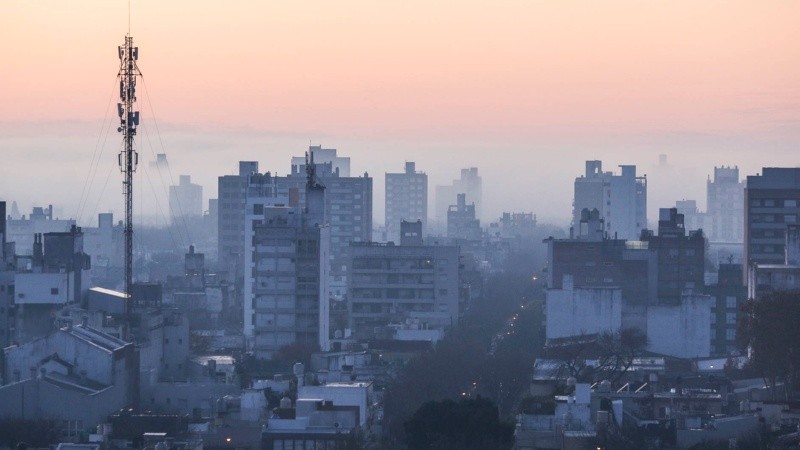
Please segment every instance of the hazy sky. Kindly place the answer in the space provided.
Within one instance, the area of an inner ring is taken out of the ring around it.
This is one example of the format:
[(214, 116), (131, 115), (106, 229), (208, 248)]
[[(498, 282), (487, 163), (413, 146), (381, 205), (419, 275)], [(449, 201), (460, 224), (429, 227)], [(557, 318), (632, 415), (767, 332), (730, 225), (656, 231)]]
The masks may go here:
[[(502, 210), (533, 211), (546, 220), (568, 222), (574, 178), (582, 172), (584, 159), (603, 159), (608, 167), (632, 163), (649, 176), (651, 221), (654, 209), (691, 196), (705, 205), (704, 181), (715, 165), (739, 165), (744, 176), (766, 165), (796, 165), (800, 133), (800, 1), (436, 1), (132, 1), (132, 28), (148, 90), (140, 86), (141, 131), (139, 151), (143, 162), (165, 149), (175, 177), (187, 172), (204, 185), (207, 198), (216, 196), (216, 176), (235, 172), (238, 160), (260, 160), (262, 169), (286, 174), (291, 155), (300, 155), (311, 141), (352, 157), (354, 173), (367, 171), (375, 177), (375, 221), (383, 222), (383, 172), (401, 170), (404, 160), (414, 160), (430, 177), (431, 189), (456, 177), (461, 167), (478, 166), (484, 178), (485, 219), (497, 217)], [(33, 204), (62, 204), (65, 215), (75, 216), (95, 148), (102, 152), (82, 221), (91, 221), (98, 210), (121, 212), (121, 176), (115, 166), (120, 137), (113, 129), (106, 139), (102, 120), (114, 91), (118, 62), (116, 50), (128, 29), (128, 3), (121, 0), (4, 0), (0, 5), (0, 199), (17, 200), (25, 214)], [(137, 196), (152, 196), (162, 183), (143, 166)], [(659, 153), (669, 154), (670, 170), (655, 169)], [(153, 111), (159, 123), (160, 140), (152, 122)]]

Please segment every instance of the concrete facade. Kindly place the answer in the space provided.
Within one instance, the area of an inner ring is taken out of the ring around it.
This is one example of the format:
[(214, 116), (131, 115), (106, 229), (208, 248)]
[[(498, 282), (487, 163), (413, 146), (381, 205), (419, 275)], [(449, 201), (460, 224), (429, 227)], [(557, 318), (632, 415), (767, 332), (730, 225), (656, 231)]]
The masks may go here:
[(475, 204), (476, 214), (476, 218), (480, 219), (482, 210), (482, 179), (478, 172), (478, 168), (477, 167), (465, 168), (460, 170), (460, 178), (453, 180), (452, 185), (444, 185), (436, 186), (435, 195), (435, 210), (433, 214), (437, 223), (442, 227), (446, 226), (447, 214), (450, 205), (457, 201), (457, 194), (465, 194), (466, 201)]
[(329, 274), (330, 230), (324, 215), (324, 188), (314, 187), (314, 194), (309, 197), (307, 210), (295, 207), (265, 205), (252, 202), (248, 203), (248, 228), (246, 236), (248, 246), (245, 254), (244, 315), (244, 333), (249, 346), (259, 358), (269, 358), (282, 347), (290, 344), (301, 343), (325, 350), (329, 349)]
[(350, 257), (349, 264), (351, 274), (347, 296), (349, 323), (356, 335), (372, 336), (375, 327), (382, 327), (401, 322), (414, 313), (437, 313), (445, 316), (451, 325), (457, 324), (459, 316), (459, 248), (455, 246), (398, 245), (371, 243), (352, 243), (350, 247)]
[(707, 214), (710, 219), (710, 227), (703, 227), (712, 242), (742, 242), (744, 237), (744, 182), (739, 180), (739, 172), (738, 167), (715, 167), (713, 180), (709, 179), (707, 183)]
[(764, 167), (760, 175), (748, 176), (744, 193), (745, 200), (744, 231), (745, 250), (744, 257), (745, 269), (754, 264), (785, 264), (785, 238), (787, 225), (796, 224), (800, 213), (800, 168), (778, 168)]
[[(677, 357), (709, 356), (711, 347), (711, 308), (714, 301), (710, 296), (702, 295), (705, 289), (703, 274), (704, 256), (704, 240), (701, 232), (690, 232), (687, 236), (680, 214), (674, 209), (661, 210), (658, 235), (646, 229), (642, 231), (642, 241), (628, 241), (608, 238), (603, 228), (603, 223), (598, 210), (583, 210), (576, 234), (573, 228), (571, 239), (547, 239), (548, 253), (546, 304), (547, 320), (546, 327), (548, 339), (574, 337), (589, 334), (617, 331), (622, 328), (637, 328), (648, 336), (650, 351)], [(680, 330), (681, 339), (675, 339), (676, 330)]]
[(179, 185), (174, 185), (169, 187), (169, 207), (172, 223), (178, 223), (187, 218), (200, 218), (203, 214), (203, 190), (201, 185), (191, 183), (191, 175), (179, 175)]
[(621, 165), (621, 175), (616, 175), (611, 172), (602, 172), (602, 161), (586, 161), (586, 171), (584, 175), (575, 179), (574, 188), (573, 217), (573, 227), (579, 224), (582, 209), (597, 209), (605, 222), (605, 229), (609, 236), (624, 239), (634, 240), (638, 238), (642, 230), (647, 227), (647, 177), (636, 175), (636, 166), (630, 165)]
[(647, 310), (647, 325), (648, 351), (680, 358), (706, 357), (710, 355), (711, 333), (710, 325), (711, 321), (711, 309), (713, 302), (711, 296), (701, 295), (685, 295), (678, 306), (664, 305), (649, 306)]
[(479, 241), (482, 236), (482, 231), (480, 226), (480, 222), (476, 215), (476, 207), (474, 203), (470, 204), (466, 204), (466, 194), (457, 194), (457, 204), (448, 206), (447, 213), (447, 237), (453, 239), (461, 239), (471, 241)]
[(15, 242), (17, 254), (22, 255), (31, 255), (34, 242), (34, 235), (55, 232), (67, 232), (77, 223), (72, 219), (61, 219), (53, 217), (53, 208), (50, 204), (48, 207), (34, 207), (31, 213), (26, 219), (25, 215), (18, 219), (7, 220), (6, 225), (6, 242)]
[(427, 226), (428, 217), (428, 179), (426, 173), (416, 171), (415, 162), (406, 162), (404, 173), (385, 173), (385, 224), (387, 232), (387, 240), (397, 243), (400, 239), (400, 221), (415, 221), (420, 220), (424, 230)]
[(622, 291), (618, 288), (573, 288), (571, 278), (563, 282), (563, 289), (547, 291), (546, 302), (546, 338), (551, 339), (617, 332), (622, 327)]

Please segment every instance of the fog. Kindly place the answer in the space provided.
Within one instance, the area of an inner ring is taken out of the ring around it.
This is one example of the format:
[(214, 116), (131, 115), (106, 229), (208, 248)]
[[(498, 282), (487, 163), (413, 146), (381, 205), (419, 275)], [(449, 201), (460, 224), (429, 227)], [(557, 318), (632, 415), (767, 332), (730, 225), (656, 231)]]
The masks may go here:
[[(138, 89), (142, 123), (137, 145), (141, 161), (135, 195), (145, 200), (170, 183), (168, 174), (149, 181), (147, 163), (158, 153), (167, 153), (173, 178), (186, 173), (203, 186), (205, 199), (216, 197), (216, 176), (235, 172), (238, 160), (258, 160), (263, 171), (286, 174), (291, 156), (302, 155), (309, 143), (335, 149), (352, 159), (352, 172), (373, 175), (375, 224), (383, 223), (383, 173), (402, 170), (404, 161), (416, 160), (418, 169), (429, 173), (429, 192), (455, 178), (462, 167), (477, 166), (483, 178), (485, 224), (504, 211), (530, 211), (549, 222), (566, 224), (570, 215), (573, 179), (582, 173), (585, 159), (601, 159), (608, 171), (620, 164), (634, 164), (649, 177), (649, 216), (678, 199), (693, 198), (705, 205), (704, 181), (716, 165), (739, 165), (741, 176), (757, 173), (762, 166), (795, 166), (800, 133), (800, 36), (795, 21), (800, 5), (783, 2), (712, 4), (643, 4), (621, 0), (605, 2), (510, 2), (500, 9), (483, 2), (458, 2), (458, 8), (415, 1), (403, 7), (362, 2), (293, 4), (245, 3), (234, 9), (215, 2), (196, 2), (192, 8), (144, 0), (134, 3), (129, 21), (126, 5), (95, 0), (77, 5), (54, 1), (8, 2), (0, 47), (5, 60), (0, 70), (0, 149), (3, 158), (0, 194), (27, 213), (33, 205), (53, 204), (84, 224), (93, 222), (96, 211), (121, 211), (121, 175), (114, 169), (121, 139), (104, 117), (114, 118), (115, 78), (118, 68), (116, 49), (129, 26), (140, 50), (139, 65), (146, 77)], [(81, 199), (96, 148), (103, 150), (86, 202)], [(669, 168), (657, 168), (659, 153), (667, 155)]]
[[(800, 131), (776, 129), (764, 136), (686, 133), (675, 132), (649, 135), (615, 136), (598, 135), (595, 140), (529, 136), (394, 138), (370, 136), (346, 136), (309, 131), (282, 132), (162, 124), (159, 142), (157, 133), (140, 132), (138, 149), (140, 162), (135, 181), (135, 204), (151, 205), (145, 215), (154, 216), (156, 222), (165, 220), (154, 206), (154, 193), (159, 193), (162, 210), (167, 217), (166, 188), (182, 174), (188, 174), (204, 188), (204, 204), (216, 195), (218, 176), (237, 173), (239, 160), (259, 160), (261, 170), (284, 176), (290, 169), (290, 157), (303, 155), (309, 144), (337, 148), (340, 155), (351, 157), (352, 175), (367, 173), (374, 179), (374, 223), (384, 223), (384, 172), (402, 172), (404, 161), (416, 161), (418, 169), (429, 174), (429, 206), (433, 206), (435, 186), (450, 183), (463, 167), (478, 167), (483, 180), (484, 204), (482, 222), (493, 221), (504, 211), (535, 212), (541, 221), (566, 226), (570, 219), (574, 178), (583, 174), (585, 159), (602, 159), (605, 170), (615, 170), (619, 164), (633, 164), (648, 177), (648, 220), (654, 221), (658, 207), (673, 206), (677, 199), (696, 199), (700, 208), (705, 208), (705, 183), (715, 165), (739, 165), (741, 177), (758, 173), (763, 166), (796, 166)], [(121, 174), (116, 163), (120, 137), (111, 129), (92, 175), (88, 178), (101, 120), (94, 122), (67, 122), (20, 126), (5, 124), (2, 129), (3, 173), (0, 183), (3, 200), (18, 202), (21, 214), (29, 214), (31, 207), (52, 204), (63, 217), (78, 218), (81, 225), (95, 224), (96, 213), (111, 211), (122, 218)], [(147, 165), (160, 152), (167, 152), (170, 170), (161, 174)], [(659, 166), (659, 154), (667, 154), (667, 166)], [(88, 192), (84, 204), (78, 217), (83, 192)], [(136, 206), (136, 215), (141, 219), (142, 209)]]

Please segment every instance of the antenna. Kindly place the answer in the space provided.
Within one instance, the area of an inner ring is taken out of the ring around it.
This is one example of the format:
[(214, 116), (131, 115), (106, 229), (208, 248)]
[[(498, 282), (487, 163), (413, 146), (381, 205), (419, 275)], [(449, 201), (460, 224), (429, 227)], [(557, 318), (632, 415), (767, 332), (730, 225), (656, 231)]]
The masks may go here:
[(124, 290), (127, 297), (125, 306), (126, 322), (125, 335), (130, 322), (131, 298), (131, 289), (133, 282), (133, 175), (138, 163), (138, 155), (134, 148), (134, 139), (139, 122), (139, 111), (135, 111), (137, 76), (142, 77), (137, 64), (138, 56), (138, 47), (133, 47), (133, 38), (128, 34), (125, 38), (124, 45), (118, 47), (120, 66), (118, 77), (120, 81), (120, 102), (117, 106), (120, 123), (117, 131), (122, 133), (123, 137), (124, 147), (118, 156), (118, 160), (121, 172), (126, 176), (123, 182), (123, 193), (125, 200), (125, 278)]

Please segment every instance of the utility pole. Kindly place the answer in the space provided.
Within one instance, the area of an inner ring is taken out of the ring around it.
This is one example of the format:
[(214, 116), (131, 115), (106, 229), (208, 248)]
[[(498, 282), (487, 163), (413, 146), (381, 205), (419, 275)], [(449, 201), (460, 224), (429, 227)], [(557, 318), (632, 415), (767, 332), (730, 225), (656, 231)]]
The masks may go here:
[(125, 227), (124, 231), (125, 243), (125, 271), (124, 290), (127, 297), (125, 308), (126, 323), (125, 328), (125, 335), (128, 333), (132, 305), (131, 290), (133, 279), (133, 176), (138, 163), (138, 155), (134, 148), (134, 139), (139, 121), (139, 111), (134, 110), (134, 105), (136, 101), (136, 80), (141, 73), (137, 65), (138, 55), (138, 47), (133, 47), (133, 38), (128, 34), (125, 38), (124, 45), (118, 47), (120, 66), (118, 77), (120, 81), (120, 102), (117, 106), (120, 123), (117, 131), (122, 133), (124, 146), (118, 157), (119, 167), (125, 177), (123, 184), (123, 193), (125, 200)]

